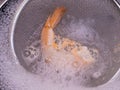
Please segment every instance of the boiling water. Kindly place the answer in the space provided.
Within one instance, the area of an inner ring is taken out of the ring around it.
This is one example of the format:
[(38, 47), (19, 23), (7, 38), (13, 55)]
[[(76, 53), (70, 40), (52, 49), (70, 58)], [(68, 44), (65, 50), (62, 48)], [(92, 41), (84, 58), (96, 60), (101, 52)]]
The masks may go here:
[[(16, 12), (20, 3), (23, 0), (17, 0), (20, 1), (20, 2), (16, 3), (10, 1), (17, 1), (15, 0), (7, 0), (11, 2), (11, 5), (7, 6), (6, 5), (5, 14), (1, 19), (2, 19), (0, 23), (1, 24), (0, 29), (1, 30), (0, 35), (0, 86), (1, 90), (112, 90), (119, 90), (120, 81), (120, 77), (114, 82), (106, 84), (105, 85), (93, 88), (85, 88), (81, 86), (76, 87), (75, 84), (72, 85), (68, 87), (66, 86), (61, 88), (61, 87), (55, 84), (49, 83), (47, 83), (48, 79), (53, 79), (44, 76), (44, 79), (45, 77), (47, 81), (45, 83), (41, 80), (40, 76), (41, 77), (40, 73), (37, 74), (30, 73), (23, 68), (19, 63), (19, 60), (16, 59), (12, 56), (10, 44), (8, 39), (9, 37), (9, 33), (14, 15)], [(97, 63), (96, 61), (96, 70), (93, 69), (93, 68), (90, 70), (85, 70), (86, 72), (89, 71), (88, 73), (91, 71), (95, 73), (94, 74), (90, 74), (95, 78), (97, 78), (103, 74), (105, 73), (101, 71), (106, 71), (106, 68), (110, 66), (108, 65), (111, 61), (107, 59), (109, 55), (106, 53), (110, 51), (104, 45), (105, 44), (104, 41), (98, 40), (99, 41), (99, 45), (96, 44), (103, 52), (100, 53), (104, 55), (101, 56), (106, 59), (101, 59), (99, 60), (100, 61), (96, 60), (101, 63)], [(37, 43), (35, 42), (36, 40), (39, 44), (39, 33), (36, 33), (40, 30), (36, 30), (32, 37), (31, 36), (29, 41), (28, 39), (27, 45), (25, 48), (25, 50), (32, 46), (35, 46), (31, 43)], [(34, 62), (34, 60), (37, 61), (37, 58), (42, 56), (38, 55), (38, 52), (40, 53), (42, 53), (37, 50), (40, 48), (37, 48), (31, 47), (38, 51), (33, 51), (30, 50), (30, 52), (36, 56), (34, 57), (28, 58), (24, 57), (26, 62), (29, 67), (30, 63)], [(86, 31), (86, 30), (90, 32), (92, 31), (92, 33), (89, 33), (90, 35), (94, 33), (93, 37), (95, 34), (92, 28), (88, 25), (82, 24), (81, 27), (77, 25), (74, 28), (72, 23), (71, 27), (72, 26), (74, 29), (77, 26), (77, 29), (82, 32), (82, 31)], [(40, 72), (41, 69), (38, 66), (38, 69), (32, 70), (34, 73), (36, 72)], [(89, 74), (85, 73), (84, 76), (85, 78), (86, 76), (90, 77), (90, 75)], [(68, 32), (67, 31), (65, 32), (63, 31), (58, 33), (65, 35), (63, 34)], [(73, 34), (71, 33), (71, 34), (67, 35), (72, 37), (72, 35), (75, 37), (74, 32)], [(32, 68), (33, 65), (34, 67), (36, 63), (34, 63), (28, 68)], [(81, 38), (81, 42), (83, 40), (86, 45), (87, 42), (82, 39)], [(83, 35), (85, 38), (85, 34), (81, 34), (83, 38)], [(50, 70), (52, 69), (46, 69), (46, 72)], [(78, 27), (84, 29), (79, 30)], [(56, 76), (56, 74), (51, 74), (54, 76)], [(87, 41), (90, 41), (89, 37)], [(38, 64), (37, 66), (41, 65), (42, 64)], [(74, 30), (70, 28), (68, 28), (71, 30)], [(24, 56), (24, 51), (22, 53)], [(80, 77), (81, 77), (79, 74), (77, 75)], [(93, 45), (93, 42), (90, 43)], [(29, 55), (29, 52), (26, 54)], [(80, 73), (82, 74), (82, 70)], [(69, 76), (67, 79), (69, 80)], [(27, 0), (24, 1), (27, 2)], [(0, 13), (1, 15), (2, 13), (2, 12)], [(78, 30), (77, 32), (75, 34), (77, 34)], [(105, 58), (105, 55), (107, 57)], [(41, 60), (40, 57), (39, 60)], [(58, 79), (59, 78), (55, 79), (58, 80)], [(35, 0), (38, 1), (40, 0)], [(98, 3), (97, 0), (96, 2)], [(77, 22), (76, 24), (78, 24)], [(89, 44), (88, 46), (90, 46)], [(107, 49), (107, 51), (105, 50)], [(36, 52), (36, 54), (34, 53)], [(51, 73), (53, 73), (52, 71)], [(100, 4), (101, 6), (101, 3)], [(119, 38), (118, 39), (119, 41)], [(95, 41), (96, 43), (96, 40)], [(29, 61), (30, 60), (32, 61)]]
[[(64, 57), (57, 53), (54, 58), (53, 63), (55, 63), (59, 60), (56, 59), (60, 58), (61, 59), (61, 63), (60, 61), (58, 66), (63, 68), (59, 68), (54, 65), (45, 63), (45, 61), (43, 58), (40, 42), (40, 34), (36, 32), (38, 32), (42, 26), (37, 30), (36, 30), (30, 38), (27, 43), (27, 45), (22, 53), (23, 58), (26, 63), (26, 64), (31, 71), (32, 72), (42, 77), (42, 80), (45, 81), (47, 80), (53, 82), (51, 83), (55, 83), (65, 85), (88, 85), (88, 87), (91, 81), (96, 81), (100, 79), (105, 79), (105, 77), (104, 77), (108, 68), (111, 67), (111, 63), (112, 63), (110, 55), (110, 50), (109, 52), (108, 47), (105, 46), (105, 42), (100, 38), (98, 32), (97, 34), (93, 28), (92, 28), (95, 22), (93, 22), (95, 21), (90, 19), (82, 20), (74, 20), (76, 19), (72, 16), (68, 15), (67, 18), (62, 20), (61, 23), (56, 30), (55, 33), (61, 35), (61, 37), (66, 37), (81, 43), (88, 48), (92, 56), (95, 60), (95, 63), (92, 64), (86, 67), (78, 69), (74, 69), (73, 71), (73, 68), (67, 64), (69, 60), (65, 60)], [(70, 20), (70, 22), (69, 24), (65, 23), (69, 20)], [(71, 57), (68, 58), (72, 61)], [(96, 51), (97, 49), (98, 51), (98, 52)], [(57, 63), (56, 65), (58, 65)], [(65, 25), (67, 26), (64, 26)]]

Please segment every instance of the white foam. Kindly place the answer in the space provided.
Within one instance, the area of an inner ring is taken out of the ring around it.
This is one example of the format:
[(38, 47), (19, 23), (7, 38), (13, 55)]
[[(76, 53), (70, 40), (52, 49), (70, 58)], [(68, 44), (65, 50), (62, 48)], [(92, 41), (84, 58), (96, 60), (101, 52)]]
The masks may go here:
[[(30, 37), (30, 41), (28, 39), (28, 42), (32, 42), (33, 43), (29, 43), (29, 45), (24, 49), (26, 50), (30, 50), (28, 51), (32, 54), (27, 57), (23, 57), (26, 63), (30, 64), (29, 65), (32, 63), (35, 63), (28, 68), (32, 68), (33, 72), (37, 73), (44, 81), (49, 80), (47, 81), (51, 81), (51, 83), (56, 83), (64, 86), (65, 85), (72, 85), (74, 86), (79, 85), (83, 85), (88, 82), (90, 82), (91, 78), (93, 78), (97, 80), (100, 76), (104, 75), (105, 72), (107, 67), (110, 67), (105, 64), (110, 62), (108, 61), (104, 61), (105, 59), (99, 54), (98, 54), (100, 50), (98, 49), (104, 48), (104, 47), (101, 47), (99, 48), (96, 43), (98, 42), (102, 44), (103, 44), (102, 46), (104, 46), (105, 45), (104, 44), (99, 37), (99, 36), (92, 27), (92, 24), (94, 24), (94, 20), (88, 19), (89, 20), (84, 20), (74, 21), (73, 15), (72, 17), (71, 15), (72, 20), (67, 28), (70, 32), (73, 31), (73, 33), (68, 35), (68, 37), (74, 38), (78, 37), (81, 38), (81, 40), (86, 40), (86, 42), (91, 43), (89, 42), (94, 42), (94, 47), (96, 44), (98, 51), (94, 50), (96, 49), (91, 49), (88, 44), (89, 49), (90, 48), (91, 52), (92, 53), (96, 63), (89, 67), (78, 70), (72, 70), (73, 68), (67, 64), (68, 62), (66, 61), (72, 61), (72, 57), (69, 57), (69, 55), (68, 56), (69, 58), (68, 59), (70, 60), (64, 60), (62, 53), (55, 52), (54, 50), (50, 50), (52, 51), (49, 56), (54, 56), (52, 59), (52, 64), (46, 64), (44, 61), (44, 59), (41, 59), (41, 52), (40, 47), (39, 45), (36, 49), (35, 44), (40, 42), (40, 40), (36, 40), (35, 37), (38, 36), (39, 38), (39, 34), (35, 31), (35, 33)], [(89, 37), (85, 36), (88, 34), (89, 34)], [(65, 58), (67, 55), (67, 54), (65, 54)], [(53, 54), (53, 53), (57, 53), (58, 54)], [(83, 37), (79, 37), (79, 36), (83, 35), (81, 36)], [(107, 53), (105, 54), (108, 54), (108, 52), (106, 51)], [(66, 23), (65, 20), (64, 23)], [(29, 49), (32, 48), (31, 50)], [(80, 34), (81, 32), (82, 34)], [(70, 19), (70, 16), (69, 17)], [(74, 37), (75, 36), (77, 37)], [(36, 50), (33, 50), (34, 49)], [(32, 56), (34, 57), (31, 57)], [(97, 72), (98, 71), (100, 72)]]
[[(50, 81), (46, 79), (46, 80), (44, 83), (39, 75), (36, 75), (27, 71), (18, 63), (16, 64), (15, 62), (17, 61), (12, 56), (11, 51), (8, 51), (12, 48), (10, 48), (9, 39), (8, 41), (9, 36), (6, 32), (10, 31), (9, 30), (8, 28), (12, 27), (10, 26), (9, 25), (12, 17), (14, 16), (11, 16), (12, 13), (13, 15), (16, 10), (16, 6), (19, 4), (12, 4), (11, 7), (10, 7), (7, 9), (9, 13), (5, 16), (3, 18), (5, 23), (2, 23), (3, 26), (1, 30), (3, 30), (0, 35), (0, 88), (3, 90), (107, 90), (105, 89), (109, 90), (113, 89), (115, 90), (119, 90), (119, 84), (120, 82), (111, 83), (105, 86), (98, 87), (94, 88), (87, 88), (80, 86), (73, 86), (75, 85), (67, 86), (68, 85), (63, 86), (56, 84), (51, 83)], [(49, 73), (48, 76), (52, 73), (50, 72), (48, 67), (45, 73)], [(104, 67), (104, 64), (101, 66), (99, 67)], [(55, 76), (58, 78), (57, 75), (52, 75)], [(70, 78), (71, 77), (66, 78), (69, 80)], [(54, 76), (53, 78), (55, 78)], [(8, 22), (5, 22), (6, 21)]]

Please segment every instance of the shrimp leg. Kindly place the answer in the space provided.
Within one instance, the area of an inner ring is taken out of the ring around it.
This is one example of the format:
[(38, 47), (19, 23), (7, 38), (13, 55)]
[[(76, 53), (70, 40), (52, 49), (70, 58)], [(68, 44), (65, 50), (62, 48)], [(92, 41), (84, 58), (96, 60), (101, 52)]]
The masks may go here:
[(87, 63), (83, 58), (78, 55), (78, 52), (76, 48), (75, 47), (72, 51), (71, 49), (71, 52), (75, 58), (75, 61), (71, 64), (75, 67), (78, 68), (80, 63), (83, 65), (86, 65)]

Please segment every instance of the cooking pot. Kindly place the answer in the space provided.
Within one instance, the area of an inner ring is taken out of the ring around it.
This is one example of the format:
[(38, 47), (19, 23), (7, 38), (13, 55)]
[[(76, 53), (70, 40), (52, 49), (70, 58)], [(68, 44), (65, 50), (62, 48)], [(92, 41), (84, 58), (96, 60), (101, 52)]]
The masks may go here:
[[(0, 87), (1, 89), (10, 90), (22, 90), (45, 90), (49, 89), (53, 90), (57, 90), (60, 88), (64, 90), (68, 89), (72, 90), (76, 89), (89, 90), (102, 90), (100, 89), (104, 90), (108, 89), (119, 90), (120, 79), (119, 75), (120, 75), (119, 71), (120, 65), (120, 45), (119, 47), (120, 41), (119, 42), (120, 36), (120, 30), (119, 32), (120, 24), (120, 18), (119, 3), (115, 0), (109, 0), (111, 1), (105, 0), (78, 0), (75, 2), (72, 0), (67, 1), (63, 0), (53, 1), (55, 0), (11, 0), (7, 1), (2, 4), (0, 11), (0, 47)], [(27, 64), (22, 55), (23, 50), (24, 51), (25, 47), (29, 45), (34, 41), (39, 38), (39, 36), (46, 18), (53, 9), (59, 6), (64, 6), (68, 9), (67, 10), (66, 14), (63, 19), (63, 24), (59, 24), (57, 28), (56, 29), (62, 28), (64, 29), (60, 31), (56, 30), (56, 34), (57, 33), (64, 37), (70, 38), (74, 40), (79, 41), (86, 46), (95, 47), (99, 49), (103, 61), (99, 62), (99, 67), (96, 67), (98, 71), (102, 69), (102, 67), (106, 67), (103, 69), (105, 69), (104, 73), (99, 78), (95, 79), (91, 79), (84, 85), (79, 84), (71, 86), (65, 84), (67, 83), (61, 84), (51, 83), (47, 77), (48, 76), (44, 76), (46, 77), (45, 81), (41, 79), (40, 75), (34, 72), (32, 72), (32, 68), (27, 66)], [(78, 29), (80, 28), (84, 30), (83, 32), (81, 31), (75, 31), (71, 29), (73, 28)], [(66, 31), (71, 24), (72, 24), (70, 31)]]

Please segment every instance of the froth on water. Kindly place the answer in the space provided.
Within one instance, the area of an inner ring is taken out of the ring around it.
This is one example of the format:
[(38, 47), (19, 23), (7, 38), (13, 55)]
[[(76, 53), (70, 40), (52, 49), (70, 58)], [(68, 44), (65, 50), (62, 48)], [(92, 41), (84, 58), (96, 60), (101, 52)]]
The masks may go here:
[[(100, 79), (105, 73), (111, 62), (110, 59), (108, 60), (105, 59), (107, 58), (105, 57), (110, 58), (110, 52), (107, 47), (105, 47), (104, 41), (100, 38), (98, 33), (96, 33), (94, 29), (88, 24), (91, 22), (93, 23), (94, 20), (90, 20), (85, 23), (86, 20), (79, 20), (79, 22), (71, 21), (69, 25), (63, 28), (64, 31), (68, 28), (68, 32), (65, 34), (67, 38), (73, 38), (73, 40), (78, 40), (79, 43), (81, 40), (81, 44), (83, 41), (83, 45), (87, 47), (90, 52), (92, 56), (95, 60), (95, 63), (92, 64), (87, 67), (82, 68), (82, 67), (79, 69), (73, 69), (70, 65), (66, 64), (68, 60), (65, 60), (65, 58), (59, 54), (58, 56), (56, 53), (56, 57), (53, 58), (53, 63), (56, 63), (58, 58), (61, 59), (59, 66), (63, 68), (58, 68), (58, 66), (54, 64), (46, 63), (46, 61), (43, 54), (42, 53), (40, 42), (39, 38), (38, 40), (39, 35), (36, 31), (31, 37), (30, 41), (27, 42), (32, 42), (27, 45), (22, 53), (23, 58), (26, 64), (32, 71), (34, 73), (40, 76), (44, 80), (49, 80), (53, 82), (53, 83), (57, 83), (61, 84), (63, 83), (67, 85), (68, 84), (79, 85), (86, 84), (92, 81)], [(62, 24), (58, 26), (61, 30), (62, 28)], [(56, 34), (61, 34), (61, 37), (62, 35), (59, 30), (59, 32)], [(61, 22), (64, 22), (65, 24), (65, 20)], [(80, 40), (79, 41), (78, 38), (79, 36)], [(35, 37), (38, 36), (37, 38)], [(62, 32), (62, 29), (61, 31)], [(71, 34), (68, 34), (69, 33)], [(81, 37), (82, 36), (84, 37)], [(65, 64), (62, 64), (63, 63)]]

